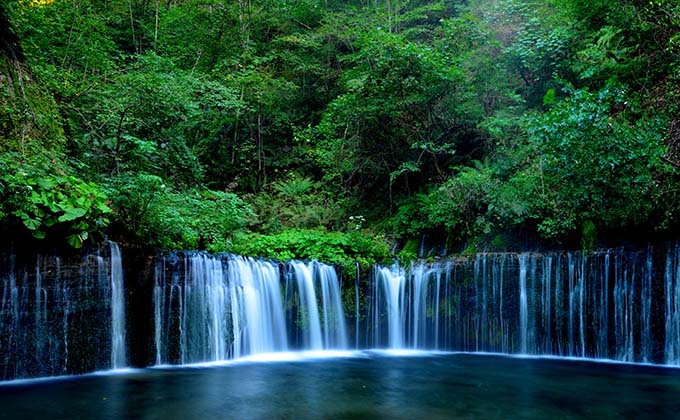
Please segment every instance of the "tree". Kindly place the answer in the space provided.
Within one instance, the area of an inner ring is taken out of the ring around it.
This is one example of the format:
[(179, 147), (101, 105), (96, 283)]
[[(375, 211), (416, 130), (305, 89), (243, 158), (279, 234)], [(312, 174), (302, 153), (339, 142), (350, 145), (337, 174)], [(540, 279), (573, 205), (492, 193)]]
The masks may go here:
[(395, 192), (408, 192), (414, 183), (443, 175), (451, 155), (472, 123), (454, 104), (462, 84), (461, 70), (447, 64), (438, 52), (427, 46), (407, 41), (400, 35), (379, 30), (358, 36), (355, 45), (359, 50), (343, 59), (353, 67), (344, 74), (343, 81), (346, 92), (330, 103), (317, 129), (320, 144), (315, 152), (318, 164), (327, 170), (327, 178), (336, 180), (346, 187), (358, 187), (367, 194), (373, 194), (388, 185), (388, 199)]

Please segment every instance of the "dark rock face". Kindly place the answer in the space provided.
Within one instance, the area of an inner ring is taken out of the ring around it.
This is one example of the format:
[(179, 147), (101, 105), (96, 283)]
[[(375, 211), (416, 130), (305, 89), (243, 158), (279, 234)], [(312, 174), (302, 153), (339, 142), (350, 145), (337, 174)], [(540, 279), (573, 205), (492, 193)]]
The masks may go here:
[(82, 256), (28, 255), (9, 252), (0, 254), (0, 379), (10, 379), (83, 373), (109, 368), (111, 341), (110, 329), (111, 317), (110, 259), (100, 250)]
[(18, 37), (13, 28), (9, 19), (7, 7), (6, 3), (0, 3), (0, 50), (10, 59), (24, 62), (24, 55), (20, 45)]

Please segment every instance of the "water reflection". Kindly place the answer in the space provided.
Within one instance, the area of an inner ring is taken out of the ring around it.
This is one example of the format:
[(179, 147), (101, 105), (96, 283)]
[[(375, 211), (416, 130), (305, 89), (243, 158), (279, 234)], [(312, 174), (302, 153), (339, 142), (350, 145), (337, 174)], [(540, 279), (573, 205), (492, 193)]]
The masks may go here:
[(462, 354), (443, 354), (402, 357), (390, 357), (375, 353), (363, 353), (363, 357), (272, 363), (247, 363), (208, 367), (153, 369), (132, 372), (126, 375), (93, 376), (46, 382), (27, 383), (0, 387), (1, 419), (49, 418), (54, 419), (90, 418), (103, 419), (336, 419), (376, 419), (525, 418), (673, 418), (680, 410), (680, 374), (679, 370), (654, 367), (543, 359), (528, 359)]

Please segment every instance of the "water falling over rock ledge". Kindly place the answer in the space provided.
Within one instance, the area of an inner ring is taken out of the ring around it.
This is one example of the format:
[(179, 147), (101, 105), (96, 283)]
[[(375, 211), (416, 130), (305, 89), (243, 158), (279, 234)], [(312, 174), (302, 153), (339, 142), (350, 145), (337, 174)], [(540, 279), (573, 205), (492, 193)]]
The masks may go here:
[(170, 254), (158, 259), (155, 274), (153, 301), (155, 364), (177, 363), (181, 364), (223, 360), (229, 358), (237, 358), (254, 354), (301, 350), (346, 349), (348, 344), (344, 313), (341, 301), (340, 286), (334, 267), (316, 262), (291, 261), (285, 264), (232, 255), (213, 256), (203, 253), (184, 252)]
[(0, 310), (0, 365), (3, 379), (38, 377), (82, 373), (131, 366), (202, 363), (277, 352), (358, 349), (407, 349), (541, 355), (605, 359), (628, 362), (680, 365), (680, 249), (677, 245), (635, 252), (620, 250), (596, 252), (490, 253), (401, 267), (375, 267), (369, 272), (339, 273), (334, 267), (318, 262), (276, 262), (225, 254), (215, 256), (200, 252), (175, 252), (153, 258), (123, 249), (119, 259), (114, 243), (86, 255), (75, 257), (1, 255), (0, 277), (3, 289)]
[(13, 379), (75, 374), (125, 367), (124, 306), (122, 276), (122, 263), (116, 243), (108, 243), (86, 255), (62, 257), (51, 255), (14, 255), (11, 251), (0, 255), (0, 284), (2, 288), (0, 312), (0, 379)]
[(477, 254), (474, 258), (414, 266), (405, 272), (398, 267), (376, 270), (376, 280), (371, 290), (371, 311), (367, 328), (367, 345), (374, 347), (392, 347), (397, 343), (404, 348), (427, 348), (444, 350), (580, 357), (643, 363), (680, 365), (680, 254), (677, 246), (671, 246), (667, 252), (655, 252), (651, 249), (641, 252), (615, 250), (585, 254), (576, 252), (534, 253), (499, 253)]

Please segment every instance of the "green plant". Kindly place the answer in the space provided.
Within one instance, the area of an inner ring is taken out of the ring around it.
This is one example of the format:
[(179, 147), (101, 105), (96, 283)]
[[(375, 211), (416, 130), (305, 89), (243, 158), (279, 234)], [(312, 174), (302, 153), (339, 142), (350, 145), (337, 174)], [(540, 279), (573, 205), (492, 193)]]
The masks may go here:
[(390, 259), (389, 247), (378, 237), (355, 231), (349, 233), (329, 232), (322, 230), (296, 229), (288, 229), (274, 235), (246, 234), (235, 239), (230, 250), (236, 253), (283, 260), (296, 259), (313, 259), (327, 263), (340, 265), (348, 272), (355, 270), (355, 265), (358, 261), (365, 270), (373, 263), (385, 262)]
[(582, 250), (586, 251), (590, 251), (594, 250), (596, 242), (597, 237), (597, 233), (595, 224), (590, 220), (586, 220), (583, 224), (581, 230), (581, 246)]
[(180, 249), (206, 249), (212, 252), (219, 252), (227, 249), (231, 238), (253, 220), (254, 214), (249, 206), (233, 193), (198, 189), (183, 191), (176, 191), (167, 186), (159, 177), (142, 173), (119, 176), (112, 180), (109, 192), (116, 214), (128, 236), (142, 242), (165, 250)]
[(321, 228), (340, 229), (345, 227), (345, 201), (342, 197), (334, 196), (323, 188), (320, 182), (314, 182), (310, 177), (302, 177), (293, 173), (273, 183), (270, 188), (250, 197), (249, 200), (258, 216), (258, 228), (265, 233), (272, 233), (279, 232), (285, 228), (310, 229)]
[(87, 183), (61, 170), (54, 173), (34, 170), (43, 165), (36, 161), (15, 161), (19, 156), (8, 154), (3, 158), (2, 170), (0, 170), (0, 194), (3, 198), (3, 206), (5, 218), (12, 216), (21, 221), (22, 225), (31, 232), (32, 236), (39, 239), (45, 238), (49, 232), (59, 232), (65, 236), (68, 243), (75, 248), (79, 248), (94, 234), (102, 235), (109, 222), (108, 215), (112, 212), (107, 203), (107, 196), (93, 183)]

